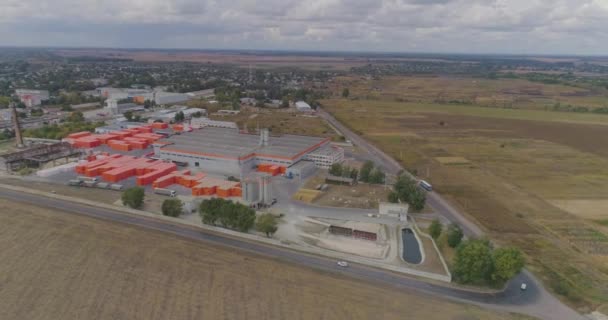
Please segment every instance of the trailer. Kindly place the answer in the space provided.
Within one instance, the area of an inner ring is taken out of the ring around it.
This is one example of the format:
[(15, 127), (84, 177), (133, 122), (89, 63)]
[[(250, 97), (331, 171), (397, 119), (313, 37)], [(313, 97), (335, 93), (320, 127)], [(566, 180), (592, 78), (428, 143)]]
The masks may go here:
[(97, 182), (98, 180), (98, 178), (96, 177), (78, 176), (76, 179), (82, 182), (88, 181)]
[(92, 181), (84, 181), (82, 184), (86, 187), (91, 188), (95, 187), (97, 183), (98, 182)]
[(111, 190), (121, 191), (123, 189), (123, 185), (119, 184), (111, 184), (110, 187)]
[(96, 187), (102, 189), (108, 189), (110, 188), (110, 184), (109, 183), (101, 182), (97, 184)]
[(71, 179), (73, 180), (69, 180), (68, 183), (69, 186), (81, 186), (82, 182), (81, 180), (75, 179)]
[(168, 189), (164, 188), (154, 188), (154, 193), (156, 194), (163, 195), (171, 197), (175, 197), (177, 195), (175, 190)]

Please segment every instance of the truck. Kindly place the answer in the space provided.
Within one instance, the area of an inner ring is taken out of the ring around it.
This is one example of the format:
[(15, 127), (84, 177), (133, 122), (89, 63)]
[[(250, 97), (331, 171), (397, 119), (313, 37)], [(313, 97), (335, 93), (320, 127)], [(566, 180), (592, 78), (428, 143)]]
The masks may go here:
[(73, 180), (69, 180), (68, 183), (69, 186), (80, 186), (82, 183), (82, 181), (77, 179), (71, 179)]
[(102, 189), (109, 189), (110, 185), (109, 183), (102, 182), (98, 182), (100, 183), (97, 183), (96, 187)]
[(91, 188), (96, 187), (94, 186), (98, 183), (95, 181), (83, 181), (82, 184), (86, 187)]
[(171, 197), (176, 197), (176, 191), (174, 190), (163, 188), (154, 188), (154, 193)]
[(82, 182), (88, 181), (97, 182), (98, 180), (98, 178), (94, 177), (78, 176), (76, 179)]
[(114, 190), (119, 191), (123, 189), (123, 185), (119, 184), (111, 184), (110, 187), (110, 189)]
[(425, 190), (430, 192), (433, 191), (432, 185), (424, 180), (420, 180), (419, 185), (421, 188)]

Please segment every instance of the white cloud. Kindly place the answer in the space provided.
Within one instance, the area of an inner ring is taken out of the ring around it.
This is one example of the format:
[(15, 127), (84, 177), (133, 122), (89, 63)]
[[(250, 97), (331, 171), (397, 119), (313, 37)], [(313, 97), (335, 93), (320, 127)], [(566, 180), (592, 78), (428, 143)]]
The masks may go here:
[(102, 0), (0, 0), (0, 43), (7, 45), (61, 46), (171, 47), (210, 48), (218, 47), (268, 49), (346, 50), (484, 52), (527, 53), (556, 53), (605, 54), (608, 50), (608, 0), (312, 0), (308, 1), (282, 0)]

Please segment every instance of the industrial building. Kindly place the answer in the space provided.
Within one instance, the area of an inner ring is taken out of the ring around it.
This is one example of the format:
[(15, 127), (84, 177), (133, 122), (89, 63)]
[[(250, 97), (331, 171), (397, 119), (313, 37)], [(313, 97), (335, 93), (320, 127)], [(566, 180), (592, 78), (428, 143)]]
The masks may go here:
[(15, 90), (15, 94), (19, 99), (23, 103), (29, 108), (40, 105), (44, 101), (49, 100), (49, 92), (46, 90), (21, 89), (20, 89)]
[(297, 111), (302, 112), (312, 112), (312, 107), (307, 103), (303, 101), (297, 101), (295, 104)]
[(327, 146), (316, 150), (306, 155), (305, 159), (309, 160), (314, 162), (317, 167), (324, 169), (329, 169), (333, 163), (341, 163), (344, 159), (344, 149), (336, 146), (325, 145)]
[(292, 135), (270, 136), (267, 129), (261, 130), (260, 135), (255, 135), (240, 133), (238, 129), (205, 127), (201, 129), (157, 141), (154, 145), (155, 156), (159, 158), (187, 163), (192, 167), (199, 167), (209, 171), (243, 177), (260, 166), (275, 166), (279, 168), (283, 168), (282, 173), (289, 167), (302, 160), (310, 153), (329, 144), (330, 138), (324, 138)]

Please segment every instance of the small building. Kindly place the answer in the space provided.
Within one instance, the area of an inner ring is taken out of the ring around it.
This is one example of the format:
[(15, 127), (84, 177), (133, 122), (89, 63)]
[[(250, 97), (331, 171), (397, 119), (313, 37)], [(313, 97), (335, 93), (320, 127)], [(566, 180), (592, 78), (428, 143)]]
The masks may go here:
[(164, 92), (160, 91), (162, 92), (155, 92), (154, 97), (154, 101), (159, 105), (177, 104), (189, 101), (192, 97), (188, 95), (183, 93)]
[(344, 159), (344, 149), (338, 147), (329, 145), (322, 148), (320, 148), (310, 153), (306, 156), (306, 160), (313, 161), (317, 167), (324, 169), (328, 169), (335, 163), (341, 163)]
[(409, 205), (404, 203), (395, 203), (381, 202), (379, 205), (379, 214), (382, 215), (398, 218), (402, 221), (406, 221), (409, 208)]
[(297, 101), (295, 104), (296, 110), (300, 112), (312, 112), (313, 109), (312, 108), (309, 104), (303, 101)]
[(41, 105), (43, 101), (49, 100), (49, 92), (46, 90), (22, 89), (15, 90), (15, 94), (19, 99), (23, 103), (24, 103), (26, 107), (30, 108), (32, 107)]

